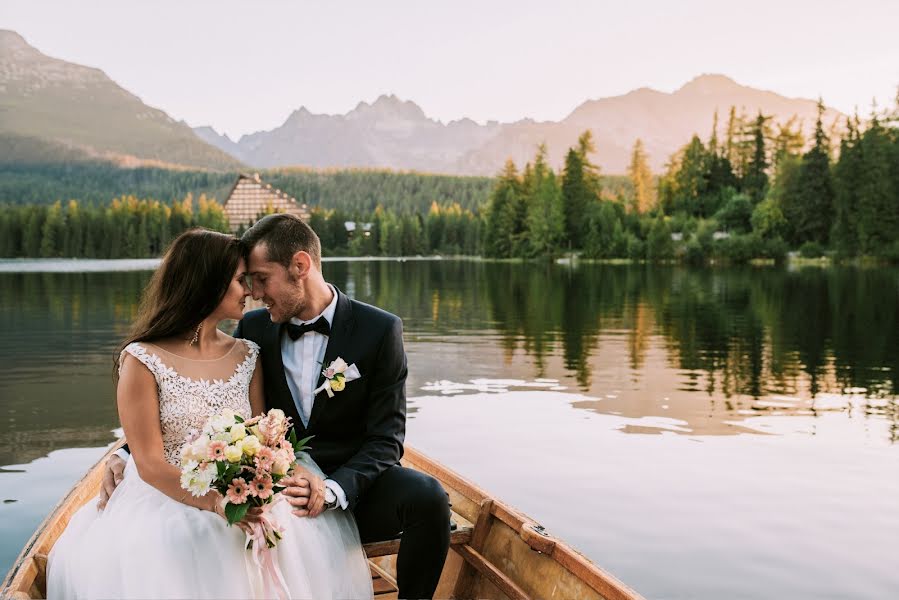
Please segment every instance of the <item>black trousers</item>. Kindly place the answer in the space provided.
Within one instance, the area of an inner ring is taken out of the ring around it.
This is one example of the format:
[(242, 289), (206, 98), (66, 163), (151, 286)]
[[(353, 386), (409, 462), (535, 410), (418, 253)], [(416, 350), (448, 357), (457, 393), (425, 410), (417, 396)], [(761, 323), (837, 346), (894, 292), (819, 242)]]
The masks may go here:
[(401, 538), (397, 563), (397, 580), (400, 599), (432, 598), (445, 562), (450, 540), (450, 511), (447, 495), (438, 481), (429, 475), (397, 465), (382, 473), (363, 495), (354, 511), (362, 543)]

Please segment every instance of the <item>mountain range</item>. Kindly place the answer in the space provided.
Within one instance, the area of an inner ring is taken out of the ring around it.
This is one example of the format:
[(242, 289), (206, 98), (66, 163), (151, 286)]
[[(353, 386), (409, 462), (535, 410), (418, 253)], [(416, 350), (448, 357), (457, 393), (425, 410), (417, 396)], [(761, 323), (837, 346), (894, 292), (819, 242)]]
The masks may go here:
[[(719, 132), (723, 132), (731, 106), (752, 117), (760, 110), (780, 123), (797, 116), (808, 138), (816, 117), (816, 102), (811, 99), (796, 99), (742, 85), (723, 75), (700, 75), (670, 94), (643, 87), (627, 94), (583, 102), (561, 121), (478, 122), (465, 118), (445, 123), (431, 118), (414, 102), (383, 94), (372, 103), (362, 102), (344, 115), (315, 114), (303, 107), (295, 110), (279, 128), (245, 135), (235, 141), (207, 126), (192, 128), (149, 106), (98, 70), (45, 56), (14, 32), (0, 30), (0, 144), (6, 157), (0, 160), (33, 162), (103, 159), (125, 166), (146, 165), (233, 171), (244, 167), (381, 168), (455, 174), (492, 175), (511, 157), (519, 166), (532, 159), (539, 143), (547, 143), (549, 163), (559, 167), (567, 150), (585, 129), (593, 132), (597, 150), (593, 160), (608, 174), (625, 173), (636, 138), (642, 139), (653, 169), (659, 172), (668, 160), (695, 132), (705, 139), (711, 133), (713, 114), (719, 112)], [(837, 110), (827, 109), (824, 121), (829, 125), (844, 117)]]
[(33, 163), (86, 160), (102, 160), (128, 167), (146, 165), (174, 168), (195, 168), (221, 170), (236, 169), (243, 165), (235, 158), (198, 138), (187, 124), (176, 121), (161, 110), (147, 106), (137, 97), (118, 85), (100, 70), (71, 63), (46, 56), (30, 45), (16, 32), (0, 30), (0, 149), (0, 161)]

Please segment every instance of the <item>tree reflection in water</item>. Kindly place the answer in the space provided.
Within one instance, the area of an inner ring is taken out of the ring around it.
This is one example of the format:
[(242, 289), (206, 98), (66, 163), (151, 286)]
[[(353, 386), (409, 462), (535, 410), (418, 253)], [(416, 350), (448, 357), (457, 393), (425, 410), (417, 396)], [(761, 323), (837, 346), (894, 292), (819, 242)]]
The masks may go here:
[[(629, 416), (661, 415), (682, 420), (690, 433), (730, 433), (746, 430), (733, 424), (752, 414), (814, 414), (822, 410), (851, 410), (891, 422), (891, 440), (899, 440), (899, 343), (899, 274), (895, 269), (813, 268), (792, 271), (772, 268), (712, 269), (649, 266), (524, 264), (450, 260), (444, 261), (375, 261), (325, 262), (325, 276), (351, 296), (394, 312), (404, 318), (410, 363), (410, 397), (428, 380), (475, 377), (552, 378), (595, 399), (575, 402), (576, 407)], [(26, 462), (59, 446), (98, 445), (117, 424), (111, 385), (112, 353), (133, 318), (149, 272), (111, 273), (0, 273), (0, 357), (6, 373), (0, 382), (0, 465)], [(437, 368), (429, 359), (435, 352), (442, 359)]]

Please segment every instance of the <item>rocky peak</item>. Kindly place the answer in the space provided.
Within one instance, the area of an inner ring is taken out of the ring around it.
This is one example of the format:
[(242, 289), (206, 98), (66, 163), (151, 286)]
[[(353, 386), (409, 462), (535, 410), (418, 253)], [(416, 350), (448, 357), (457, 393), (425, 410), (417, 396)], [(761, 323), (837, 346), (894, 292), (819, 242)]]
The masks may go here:
[(13, 31), (0, 29), (0, 52), (6, 53), (11, 52), (34, 50), (25, 40), (21, 35)]
[(422, 109), (412, 101), (404, 101), (393, 95), (380, 95), (372, 105), (361, 101), (355, 109), (346, 115), (349, 118), (381, 119), (386, 118), (400, 118), (406, 120), (429, 120)]
[(675, 93), (682, 92), (706, 95), (726, 93), (743, 87), (729, 77), (719, 74), (704, 74), (696, 77), (684, 85)]

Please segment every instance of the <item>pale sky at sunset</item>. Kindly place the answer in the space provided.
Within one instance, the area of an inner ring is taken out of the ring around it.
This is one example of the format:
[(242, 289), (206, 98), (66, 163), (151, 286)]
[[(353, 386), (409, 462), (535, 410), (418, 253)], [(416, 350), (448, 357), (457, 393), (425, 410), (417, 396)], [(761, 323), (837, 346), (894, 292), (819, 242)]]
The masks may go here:
[(233, 137), (279, 126), (293, 110), (303, 105), (313, 112), (345, 113), (362, 100), (370, 102), (386, 92), (418, 103), (428, 116), (446, 121), (467, 116), (476, 120), (561, 119), (584, 100), (622, 94), (643, 86), (671, 92), (701, 73), (724, 73), (740, 83), (794, 97), (824, 97), (825, 103), (844, 112), (869, 112), (873, 97), (882, 106), (892, 104), (899, 81), (899, 0), (812, 1), (766, 0), (735, 2), (704, 0), (610, 2), (568, 1), (427, 1), (423, 0), (302, 2), (285, 0), (145, 1), (1, 0), (0, 29), (13, 29), (47, 55), (99, 68), (143, 101), (195, 126), (209, 124)]

